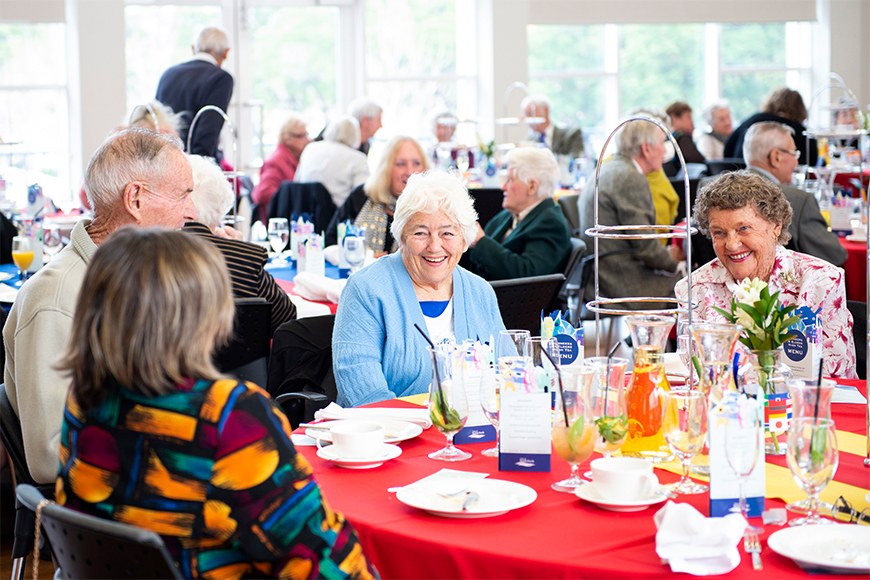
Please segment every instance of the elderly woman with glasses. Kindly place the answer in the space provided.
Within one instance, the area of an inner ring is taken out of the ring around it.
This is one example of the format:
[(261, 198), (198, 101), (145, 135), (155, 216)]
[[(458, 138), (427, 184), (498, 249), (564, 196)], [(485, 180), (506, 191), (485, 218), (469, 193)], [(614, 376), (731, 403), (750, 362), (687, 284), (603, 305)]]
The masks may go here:
[(279, 142), (275, 150), (263, 164), (259, 174), (259, 181), (252, 193), (252, 199), (255, 204), (267, 207), (283, 181), (293, 181), (302, 152), (310, 142), (307, 131), (305, 122), (296, 112), (291, 114), (280, 130)]
[(234, 313), (230, 279), (221, 253), (201, 239), (179, 232), (122, 228), (101, 245), (92, 258), (78, 298), (70, 339), (59, 366), (72, 377), (61, 429), (56, 502), (77, 511), (151, 530), (161, 535), (183, 578), (293, 577), (372, 578), (377, 574), (364, 556), (357, 535), (342, 515), (328, 507), (305, 459), (297, 454), (290, 440), (292, 430), (285, 415), (259, 387), (221, 375), (213, 365), (211, 353), (231, 336)]
[[(781, 292), (780, 299), (784, 305), (806, 306), (819, 314), (822, 327), (823, 374), (827, 377), (857, 379), (852, 317), (846, 306), (844, 271), (821, 259), (788, 250), (784, 246), (790, 239), (789, 228), (792, 218), (792, 208), (782, 192), (774, 183), (748, 171), (723, 174), (700, 191), (695, 202), (694, 218), (699, 230), (712, 240), (717, 258), (692, 273), (692, 300), (700, 305), (696, 311), (702, 320), (724, 323), (724, 318), (713, 307), (729, 310), (736, 285), (746, 279), (758, 279), (769, 284), (770, 293)], [(675, 287), (677, 298), (686, 299), (687, 280), (683, 279)]]
[(416, 326), (434, 343), (475, 339), (487, 340), (504, 328), (492, 286), (479, 277), (458, 266), (459, 259), (476, 233), (474, 204), (459, 177), (436, 171), (410, 176), (404, 192), (398, 200), (390, 231), (399, 244), (399, 252), (382, 258), (351, 276), (342, 294), (337, 313), (333, 338), (333, 367), (338, 389), (338, 403), (345, 406), (355, 406), (387, 399), (426, 392), (432, 377), (431, 363), (426, 355), (427, 338), (421, 335)]
[(477, 224), (477, 232), (463, 265), (489, 280), (494, 280), (553, 274), (563, 271), (572, 248), (570, 228), (560, 208), (552, 199), (560, 174), (555, 157), (549, 150), (541, 148), (516, 148), (506, 155), (508, 178), (503, 187), (504, 195), (502, 205), (504, 209), (490, 220), (484, 229)]

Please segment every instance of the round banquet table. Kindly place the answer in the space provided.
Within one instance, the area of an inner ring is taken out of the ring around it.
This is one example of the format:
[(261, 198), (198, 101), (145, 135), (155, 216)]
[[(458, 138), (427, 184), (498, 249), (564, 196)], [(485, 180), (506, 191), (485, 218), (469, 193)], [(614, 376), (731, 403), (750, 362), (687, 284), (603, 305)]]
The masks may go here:
[[(367, 557), (373, 562), (384, 579), (439, 578), (658, 578), (678, 576), (655, 553), (655, 527), (653, 515), (664, 503), (637, 513), (607, 512), (568, 494), (551, 491), (550, 483), (568, 476), (568, 464), (554, 455), (551, 473), (498, 472), (497, 459), (481, 456), (480, 451), (492, 443), (480, 443), (460, 446), (474, 454), (470, 460), (452, 464), (428, 459), (425, 455), (445, 445), (445, 437), (432, 427), (416, 438), (402, 443), (402, 456), (369, 470), (346, 470), (318, 458), (313, 447), (298, 447), (309, 462), (330, 506), (344, 513), (358, 531)], [(386, 488), (409, 484), (444, 468), (489, 473), (491, 478), (516, 481), (534, 488), (538, 499), (529, 506), (496, 517), (476, 519), (451, 519), (432, 515), (402, 504)], [(766, 538), (780, 527), (767, 525), (762, 536), (764, 572), (755, 573), (740, 541), (741, 564), (726, 576), (730, 578), (806, 578), (808, 574), (789, 559), (773, 552), (766, 546)], [(863, 464), (863, 455), (842, 452), (835, 480), (866, 489), (870, 472)], [(866, 436), (865, 405), (835, 403), (832, 410), (839, 429)], [(675, 501), (689, 503), (707, 516), (709, 494), (690, 496), (679, 496)], [(656, 468), (661, 483), (675, 482), (679, 475)], [(415, 406), (408, 402), (395, 400), (379, 403), (374, 406)], [(839, 381), (867, 392), (864, 381)], [(767, 498), (766, 508), (783, 507), (784, 501)], [(784, 466), (784, 458), (776, 458), (771, 462)], [(581, 466), (581, 472), (588, 468), (588, 461)]]
[(839, 238), (841, 245), (846, 249), (848, 254), (846, 262), (842, 266), (845, 271), (845, 282), (847, 299), (860, 302), (867, 302), (867, 289), (866, 285), (867, 277), (867, 247), (866, 242), (862, 242), (850, 241), (844, 238)]

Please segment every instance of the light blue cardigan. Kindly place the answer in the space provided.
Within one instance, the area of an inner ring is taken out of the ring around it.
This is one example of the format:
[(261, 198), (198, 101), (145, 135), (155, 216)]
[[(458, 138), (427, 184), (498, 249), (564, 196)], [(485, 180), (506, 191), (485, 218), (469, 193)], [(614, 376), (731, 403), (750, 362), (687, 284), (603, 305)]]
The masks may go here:
[[(426, 349), (427, 343), (415, 328), (414, 323), (426, 332), (426, 323), (409, 275), (402, 261), (401, 251), (382, 258), (351, 276), (341, 295), (332, 339), (334, 372), (338, 389), (338, 403), (343, 406), (356, 406), (388, 399), (427, 392), (432, 376), (431, 363)], [(487, 341), (504, 327), (493, 289), (486, 281), (458, 266), (453, 271), (454, 332), (457, 343), (469, 338)]]

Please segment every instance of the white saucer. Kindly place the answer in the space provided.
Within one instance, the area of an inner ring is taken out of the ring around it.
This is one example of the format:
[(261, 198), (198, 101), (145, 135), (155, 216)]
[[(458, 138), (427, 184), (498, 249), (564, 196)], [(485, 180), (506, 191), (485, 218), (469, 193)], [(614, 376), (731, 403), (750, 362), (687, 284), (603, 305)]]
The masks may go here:
[(579, 498), (594, 504), (603, 509), (618, 512), (632, 512), (645, 510), (650, 506), (666, 501), (667, 497), (659, 494), (655, 494), (648, 498), (639, 500), (627, 501), (618, 501), (608, 500), (602, 497), (595, 486), (594, 481), (575, 488), (575, 495)]
[(19, 289), (5, 284), (0, 284), (0, 302), (5, 303), (13, 303), (17, 296)]
[(402, 454), (402, 449), (398, 446), (384, 443), (381, 452), (372, 457), (364, 458), (342, 458), (338, 456), (333, 446), (329, 446), (317, 450), (317, 456), (324, 460), (332, 462), (340, 467), (352, 469), (368, 469), (377, 467), (381, 465), (386, 461), (396, 458)]
[[(422, 433), (423, 429), (420, 425), (404, 421), (374, 418), (366, 421), (374, 422), (383, 425), (385, 430), (385, 443), (396, 443), (417, 437)], [(348, 420), (334, 420), (332, 421), (325, 421), (317, 424), (317, 427), (307, 427), (305, 434), (314, 439), (318, 439), (331, 442), (332, 438), (331, 427), (347, 422)]]
[(863, 236), (852, 234), (850, 234), (846, 236), (847, 241), (858, 242), (866, 242), (867, 240), (867, 236)]
[(4, 272), (0, 272), (0, 282), (11, 279), (15, 275), (14, 273)]

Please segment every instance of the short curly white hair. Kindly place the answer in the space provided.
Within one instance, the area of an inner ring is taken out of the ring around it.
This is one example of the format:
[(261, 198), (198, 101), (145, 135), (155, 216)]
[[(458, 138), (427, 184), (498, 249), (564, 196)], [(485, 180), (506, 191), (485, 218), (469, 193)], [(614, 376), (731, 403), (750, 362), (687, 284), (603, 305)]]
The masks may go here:
[(212, 231), (221, 225), (222, 219), (232, 207), (235, 197), (231, 186), (221, 170), (211, 159), (198, 155), (187, 155), (192, 170), (194, 185), (191, 195), (197, 214), (197, 221), (208, 227)]
[(476, 223), (478, 216), (474, 208), (474, 203), (462, 179), (456, 175), (439, 170), (431, 170), (411, 175), (402, 194), (398, 199), (390, 232), (401, 248), (404, 244), (403, 233), (408, 222), (416, 213), (431, 214), (440, 211), (449, 219), (460, 226), (467, 246), (474, 241), (477, 231)]

